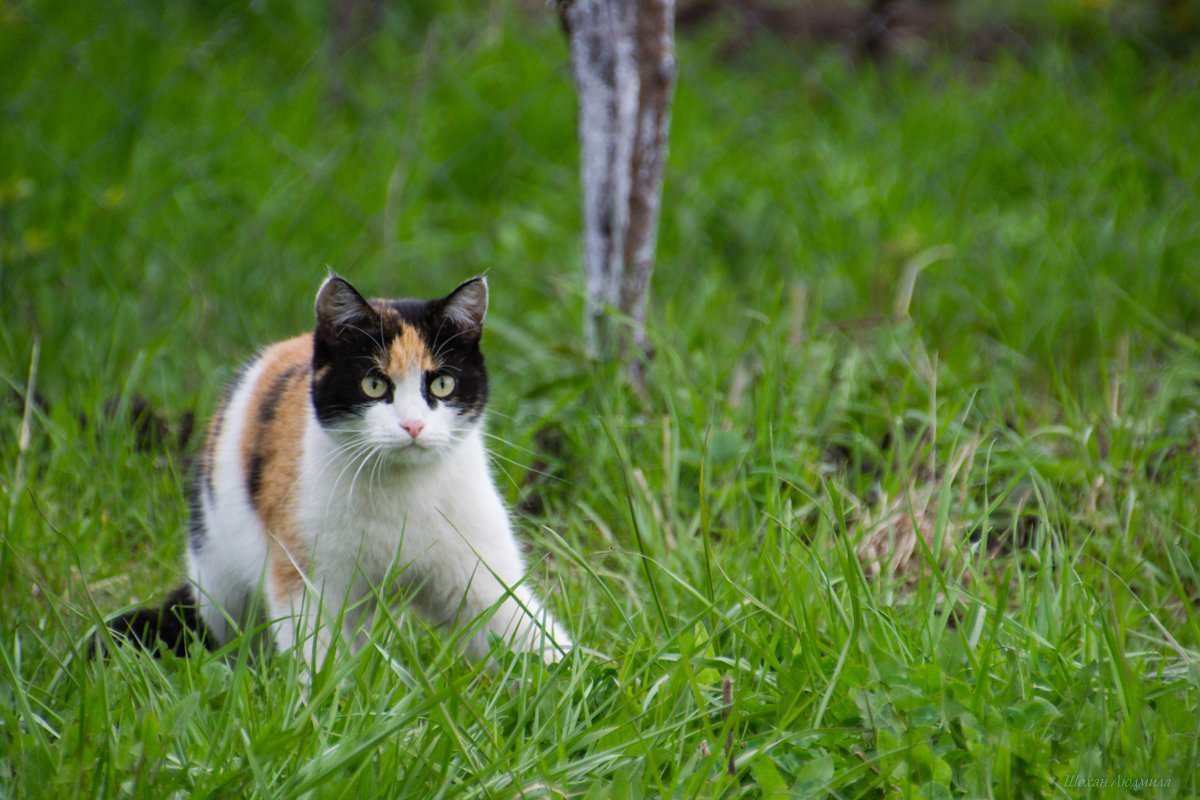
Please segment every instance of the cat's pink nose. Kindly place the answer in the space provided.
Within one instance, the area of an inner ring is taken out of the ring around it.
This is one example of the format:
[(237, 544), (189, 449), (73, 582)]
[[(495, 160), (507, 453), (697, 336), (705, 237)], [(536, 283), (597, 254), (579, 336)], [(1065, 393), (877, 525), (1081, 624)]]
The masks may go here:
[(409, 420), (401, 423), (401, 427), (407, 432), (414, 441), (416, 440), (419, 434), (424, 429), (424, 423), (417, 420)]

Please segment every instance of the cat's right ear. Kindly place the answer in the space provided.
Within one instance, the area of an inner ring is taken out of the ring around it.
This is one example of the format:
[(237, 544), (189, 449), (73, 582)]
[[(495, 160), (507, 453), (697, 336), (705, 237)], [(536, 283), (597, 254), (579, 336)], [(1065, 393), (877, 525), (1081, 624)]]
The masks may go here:
[(363, 297), (345, 280), (332, 274), (322, 285), (316, 298), (316, 314), (318, 330), (336, 333), (352, 328), (368, 329), (374, 316), (374, 311)]

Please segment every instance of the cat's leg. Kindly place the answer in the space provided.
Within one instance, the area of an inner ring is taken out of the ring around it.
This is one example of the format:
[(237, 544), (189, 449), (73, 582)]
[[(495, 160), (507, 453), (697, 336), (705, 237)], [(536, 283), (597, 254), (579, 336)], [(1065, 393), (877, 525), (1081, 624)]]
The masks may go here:
[(197, 550), (193, 547), (188, 554), (188, 576), (196, 606), (197, 615), (211, 640), (218, 646), (226, 644), (240, 632), (236, 626), (244, 623), (249, 592), (237, 575), (208, 550)]
[(331, 647), (332, 639), (328, 617), (319, 598), (309, 588), (310, 581), (298, 571), (294, 563), (276, 549), (272, 554), (271, 562), (265, 578), (264, 593), (271, 634), (278, 652), (297, 650), (308, 666), (314, 671), (323, 665)]
[(479, 659), (486, 656), (490, 648), (490, 638), (494, 636), (508, 643), (514, 650), (540, 653), (545, 661), (552, 663), (561, 659), (572, 645), (569, 635), (527, 586), (498, 583), (493, 587), (486, 586), (486, 581), (481, 581), (478, 604), (482, 613), (500, 600), (500, 604), (487, 620), (485, 626), (470, 639), (467, 651), (470, 658)]
[(277, 561), (269, 571), (266, 594), (273, 638), (280, 653), (296, 647), (310, 668), (318, 669), (322, 666), (335, 644), (348, 645), (353, 653), (360, 650), (365, 637), (360, 625), (368, 605), (364, 599), (366, 592), (360, 577), (327, 569), (318, 578), (301, 575), (291, 562), (282, 565)]
[(319, 617), (307, 590), (301, 588), (293, 593), (269, 579), (265, 595), (271, 635), (277, 652), (288, 652), (296, 649), (309, 667), (315, 669), (323, 664), (329, 648), (329, 637), (318, 624)]
[(413, 565), (419, 587), (413, 597), (414, 605), (434, 622), (455, 627), (482, 623), (467, 644), (466, 655), (473, 660), (485, 659), (490, 649), (490, 639), (495, 636), (517, 651), (538, 652), (548, 662), (558, 661), (572, 645), (570, 637), (526, 584), (524, 565), (516, 542), (508, 530), (492, 531), (487, 540), (471, 542), (457, 536), (442, 541), (440, 546)]

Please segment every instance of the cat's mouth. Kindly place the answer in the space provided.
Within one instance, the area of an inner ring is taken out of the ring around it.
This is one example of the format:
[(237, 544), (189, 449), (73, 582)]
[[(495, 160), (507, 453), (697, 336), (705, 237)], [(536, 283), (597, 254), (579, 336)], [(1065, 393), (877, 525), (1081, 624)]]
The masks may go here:
[(387, 460), (396, 465), (410, 465), (420, 463), (426, 463), (439, 453), (442, 447), (431, 439), (419, 437), (414, 439), (406, 435), (402, 437), (398, 437), (388, 442), (381, 448), (385, 453)]

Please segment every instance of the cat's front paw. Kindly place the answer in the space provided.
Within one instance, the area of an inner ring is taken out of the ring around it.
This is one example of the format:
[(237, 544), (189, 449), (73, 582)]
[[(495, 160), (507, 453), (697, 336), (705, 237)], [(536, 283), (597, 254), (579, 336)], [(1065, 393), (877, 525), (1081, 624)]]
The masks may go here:
[(522, 652), (539, 654), (546, 664), (555, 664), (562, 660), (574, 647), (574, 643), (563, 627), (556, 621), (548, 617), (543, 620), (535, 621), (524, 631), (520, 641), (513, 640), (513, 649)]

